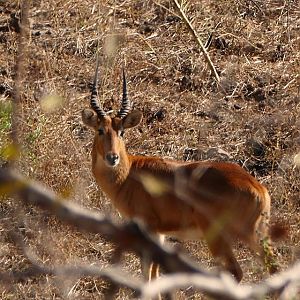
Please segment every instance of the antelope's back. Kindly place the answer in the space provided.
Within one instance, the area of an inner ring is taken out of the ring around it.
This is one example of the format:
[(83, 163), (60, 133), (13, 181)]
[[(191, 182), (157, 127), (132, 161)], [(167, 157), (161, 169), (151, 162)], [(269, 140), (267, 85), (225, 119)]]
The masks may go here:
[(199, 231), (208, 230), (213, 226), (221, 228), (220, 230), (229, 232), (233, 236), (241, 237), (247, 234), (247, 228), (252, 229), (265, 206), (265, 196), (266, 190), (257, 180), (236, 164), (228, 163), (206, 162), (182, 163), (155, 158), (139, 157), (133, 157), (131, 171), (119, 194), (120, 201), (117, 206), (121, 213), (131, 218), (137, 217), (143, 220), (152, 230), (167, 234), (172, 232), (183, 233), (190, 236), (199, 235)]

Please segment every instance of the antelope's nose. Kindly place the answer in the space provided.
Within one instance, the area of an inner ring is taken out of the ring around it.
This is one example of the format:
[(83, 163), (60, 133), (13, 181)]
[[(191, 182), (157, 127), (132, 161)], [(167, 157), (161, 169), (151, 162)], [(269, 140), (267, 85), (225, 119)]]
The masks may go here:
[(116, 166), (119, 162), (119, 155), (115, 153), (108, 153), (106, 156), (106, 160), (109, 165), (112, 166)]

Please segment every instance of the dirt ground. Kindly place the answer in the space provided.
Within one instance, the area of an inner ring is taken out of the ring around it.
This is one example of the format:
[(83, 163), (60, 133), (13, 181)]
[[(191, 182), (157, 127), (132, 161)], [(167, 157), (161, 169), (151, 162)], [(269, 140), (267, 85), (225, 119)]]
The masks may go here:
[[(86, 0), (52, 1), (33, 0), (29, 12), (31, 31), (27, 42), (21, 94), (20, 120), (18, 129), (21, 151), (17, 167), (22, 174), (41, 182), (66, 198), (70, 198), (84, 207), (108, 214), (121, 221), (119, 216), (103, 193), (98, 188), (91, 173), (91, 150), (93, 134), (81, 121), (81, 110), (89, 106), (90, 87), (94, 72), (97, 48), (100, 55), (100, 100), (106, 110), (118, 108), (121, 91), (121, 70), (125, 67), (128, 80), (128, 92), (134, 106), (142, 111), (144, 116), (142, 124), (125, 136), (129, 153), (151, 155), (181, 160), (213, 159), (234, 161), (240, 164), (269, 189), (272, 199), (272, 221), (274, 238), (284, 231), (284, 238), (274, 242), (280, 262), (285, 269), (300, 257), (300, 133), (300, 8), (299, 1), (223, 0), (184, 1), (185, 12), (204, 43), (212, 36), (208, 51), (220, 77), (218, 86), (195, 40), (182, 22), (172, 1)], [(13, 241), (9, 232), (16, 231), (22, 235), (27, 246), (39, 261), (49, 265), (56, 264), (91, 263), (103, 266), (109, 265), (113, 246), (99, 236), (79, 232), (61, 223), (54, 218), (33, 208), (24, 207), (12, 199), (2, 199), (0, 203), (0, 271), (25, 269), (29, 261)], [(12, 101), (18, 43), (20, 1), (0, 1), (0, 164), (5, 164), (7, 148), (10, 142)], [(101, 299), (108, 285), (103, 281), (89, 278), (64, 280), (48, 276), (9, 286), (0, 285), (0, 299)], [(247, 248), (238, 243), (235, 252), (245, 274), (243, 283), (257, 282), (268, 275)], [(185, 252), (207, 268), (212, 268), (214, 264), (205, 244), (200, 241), (179, 243)], [(129, 253), (124, 259), (124, 268), (137, 277), (140, 273), (139, 259)], [(176, 299), (203, 299), (202, 295), (189, 289), (176, 292)], [(129, 299), (133, 296), (129, 290), (121, 289), (117, 299)]]

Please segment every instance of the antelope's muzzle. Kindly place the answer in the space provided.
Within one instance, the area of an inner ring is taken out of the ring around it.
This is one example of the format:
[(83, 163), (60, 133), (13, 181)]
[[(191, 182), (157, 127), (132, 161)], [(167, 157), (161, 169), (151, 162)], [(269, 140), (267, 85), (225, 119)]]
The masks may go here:
[(119, 164), (120, 159), (119, 155), (115, 153), (109, 152), (111, 153), (108, 153), (105, 157), (106, 162), (110, 167), (114, 167)]

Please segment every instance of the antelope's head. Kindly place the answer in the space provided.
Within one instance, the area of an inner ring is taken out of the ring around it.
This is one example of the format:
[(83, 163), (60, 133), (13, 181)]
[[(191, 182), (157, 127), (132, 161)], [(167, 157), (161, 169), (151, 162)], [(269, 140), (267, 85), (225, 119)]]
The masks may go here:
[(99, 64), (98, 60), (92, 89), (91, 99), (90, 101), (91, 109), (84, 109), (82, 112), (83, 123), (95, 130), (94, 148), (108, 167), (116, 167), (122, 158), (122, 154), (124, 153), (125, 147), (123, 139), (124, 130), (137, 126), (141, 121), (142, 117), (142, 113), (137, 110), (130, 112), (131, 106), (129, 99), (128, 101), (125, 73), (123, 69), (123, 95), (120, 109), (114, 117), (110, 116), (98, 103), (98, 94), (97, 90), (98, 82), (98, 69)]

